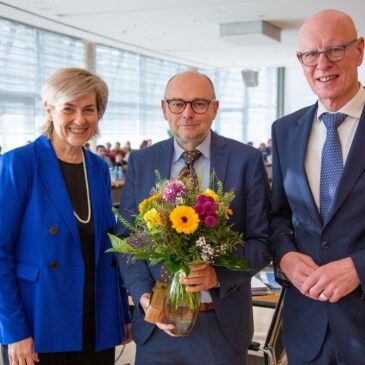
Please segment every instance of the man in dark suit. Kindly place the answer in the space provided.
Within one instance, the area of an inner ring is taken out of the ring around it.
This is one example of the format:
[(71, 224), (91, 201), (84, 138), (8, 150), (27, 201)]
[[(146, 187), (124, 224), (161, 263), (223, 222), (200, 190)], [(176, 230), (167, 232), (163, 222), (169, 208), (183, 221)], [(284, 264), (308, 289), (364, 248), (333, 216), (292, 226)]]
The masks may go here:
[(365, 92), (358, 80), (357, 68), (363, 62), (364, 38), (358, 38), (353, 21), (347, 14), (333, 10), (325, 10), (316, 14), (303, 24), (299, 34), (300, 50), (297, 55), (302, 65), (305, 77), (319, 101), (315, 104), (302, 109), (275, 122), (272, 129), (273, 145), (273, 206), (272, 239), (276, 249), (275, 255), (283, 285), (287, 286), (283, 316), (283, 337), (290, 365), (320, 365), (339, 364), (354, 365), (365, 363), (365, 303), (364, 299), (365, 277), (365, 159), (364, 137), (365, 133)]
[[(133, 322), (133, 338), (137, 345), (136, 365), (154, 364), (189, 365), (201, 364), (203, 358), (206, 363), (212, 365), (246, 365), (247, 350), (253, 334), (250, 279), (252, 275), (262, 268), (270, 261), (269, 230), (268, 224), (269, 192), (267, 178), (260, 151), (236, 141), (219, 136), (210, 129), (217, 112), (219, 103), (216, 99), (213, 85), (209, 78), (197, 72), (189, 71), (176, 75), (168, 82), (162, 105), (163, 114), (175, 136), (148, 148), (134, 152), (130, 155), (126, 181), (121, 197), (120, 211), (123, 216), (130, 217), (138, 208), (138, 204), (149, 195), (151, 189), (156, 183), (155, 170), (158, 170), (163, 178), (176, 178), (184, 165), (181, 155), (184, 151), (199, 150), (202, 155), (194, 164), (197, 175), (201, 177), (202, 188), (208, 188), (210, 172), (214, 170), (225, 191), (234, 190), (236, 195), (235, 200), (231, 204), (234, 214), (232, 221), (236, 230), (244, 233), (246, 244), (236, 252), (247, 259), (252, 270), (248, 272), (235, 272), (209, 265), (191, 265), (192, 273), (185, 279), (181, 279), (183, 283), (194, 286), (192, 290), (201, 292), (201, 302), (210, 304), (201, 307), (211, 309), (200, 312), (196, 323), (190, 335), (186, 337), (172, 337), (170, 330), (172, 325), (164, 323), (150, 324), (143, 320), (149, 304), (151, 292), (155, 283), (160, 277), (160, 265), (150, 267), (146, 261), (138, 261), (133, 264), (126, 263), (124, 257), (118, 257), (122, 275), (135, 303)], [(127, 232), (121, 228), (120, 234), (124, 236)]]

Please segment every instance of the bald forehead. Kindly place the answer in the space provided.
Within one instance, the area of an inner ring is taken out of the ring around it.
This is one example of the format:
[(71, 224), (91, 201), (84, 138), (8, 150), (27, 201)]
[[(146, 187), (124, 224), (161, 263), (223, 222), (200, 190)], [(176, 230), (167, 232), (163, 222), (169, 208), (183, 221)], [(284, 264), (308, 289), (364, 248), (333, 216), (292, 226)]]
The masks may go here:
[[(210, 99), (215, 98), (215, 93), (213, 84), (210, 79), (206, 76), (197, 72), (193, 71), (188, 71), (181, 73), (174, 76), (169, 80), (166, 86), (165, 93), (165, 98), (169, 99), (174, 98), (189, 98), (187, 99), (205, 98)], [(179, 96), (180, 94), (185, 96)]]
[(357, 38), (357, 32), (353, 21), (351, 17), (344, 13), (336, 10), (324, 10), (317, 13), (307, 20), (300, 29), (299, 34), (299, 42), (301, 49), (309, 42), (321, 39), (324, 43), (329, 42), (336, 42), (337, 38), (343, 41), (348, 41)]

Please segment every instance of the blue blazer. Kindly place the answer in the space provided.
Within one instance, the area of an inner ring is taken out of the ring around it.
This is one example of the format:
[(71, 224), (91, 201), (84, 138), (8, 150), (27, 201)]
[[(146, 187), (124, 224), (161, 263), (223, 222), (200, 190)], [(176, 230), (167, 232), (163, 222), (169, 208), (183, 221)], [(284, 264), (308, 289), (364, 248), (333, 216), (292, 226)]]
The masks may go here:
[[(248, 259), (252, 270), (248, 272), (235, 272), (222, 268), (216, 268), (221, 288), (210, 289), (216, 312), (221, 327), (228, 340), (239, 351), (245, 351), (251, 342), (253, 331), (250, 279), (252, 275), (267, 265), (271, 258), (268, 236), (269, 232), (268, 215), (270, 205), (268, 181), (261, 153), (257, 150), (236, 141), (219, 136), (212, 132), (211, 145), (211, 171), (215, 171), (219, 180), (222, 181), (225, 192), (234, 189), (236, 196), (231, 205), (234, 213), (233, 220), (235, 229), (244, 233), (246, 243), (244, 247), (238, 250), (238, 254)], [(149, 148), (136, 151), (130, 155), (125, 185), (122, 192), (120, 211), (123, 216), (132, 220), (131, 214), (136, 213), (140, 202), (150, 195), (151, 188), (155, 186), (156, 182), (155, 170), (158, 170), (163, 178), (170, 178), (170, 174), (173, 152), (173, 138), (156, 144)], [(133, 264), (128, 264), (123, 256), (118, 256), (119, 262), (122, 275), (136, 305), (134, 313), (132, 326), (133, 338), (138, 345), (143, 344), (150, 336), (155, 326), (144, 321), (144, 312), (138, 304), (142, 294), (151, 292), (156, 281), (160, 276), (160, 265), (150, 267), (146, 261), (137, 261)], [(118, 233), (123, 236), (128, 234), (125, 228), (119, 226)]]
[[(77, 225), (64, 179), (55, 153), (49, 140), (42, 136), (32, 143), (9, 152), (3, 155), (0, 162), (0, 294), (0, 343), (8, 344), (30, 337), (34, 338), (35, 352), (61, 352), (82, 350), (84, 265)], [(114, 217), (111, 211), (110, 180), (107, 165), (91, 152), (84, 150), (88, 177), (94, 224), (95, 243), (95, 281), (96, 347), (97, 351), (113, 347), (121, 343), (125, 316), (120, 295), (117, 267), (113, 255), (104, 253), (110, 244), (106, 233), (115, 227)]]
[(354, 291), (336, 303), (324, 303), (313, 300), (303, 295), (291, 285), (286, 292), (283, 314), (284, 345), (291, 352), (307, 361), (312, 360), (318, 353), (325, 337), (327, 325), (329, 324), (347, 364), (364, 364), (365, 326), (365, 304), (363, 290), (365, 286), (365, 148), (364, 140), (365, 132), (365, 112), (363, 111), (342, 175), (333, 207), (326, 222), (322, 222), (309, 185), (305, 169), (305, 155), (314, 116), (317, 110), (317, 103), (276, 121), (272, 126), (273, 148), (273, 170), (272, 201), (273, 209), (272, 240), (275, 245), (277, 263), (287, 252), (296, 251), (311, 256), (317, 264), (321, 265), (347, 257), (352, 258), (362, 284)]

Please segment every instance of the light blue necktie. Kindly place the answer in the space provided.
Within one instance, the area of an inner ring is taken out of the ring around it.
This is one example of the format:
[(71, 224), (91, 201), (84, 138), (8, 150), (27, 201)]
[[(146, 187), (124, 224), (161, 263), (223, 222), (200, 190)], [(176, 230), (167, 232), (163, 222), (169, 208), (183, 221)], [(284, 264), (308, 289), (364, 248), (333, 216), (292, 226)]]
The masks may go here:
[(347, 115), (342, 113), (324, 113), (319, 117), (324, 123), (327, 129), (327, 136), (323, 147), (321, 165), (320, 190), (320, 214), (324, 223), (325, 223), (336, 193), (337, 188), (343, 169), (343, 162), (341, 144), (337, 129), (343, 122)]

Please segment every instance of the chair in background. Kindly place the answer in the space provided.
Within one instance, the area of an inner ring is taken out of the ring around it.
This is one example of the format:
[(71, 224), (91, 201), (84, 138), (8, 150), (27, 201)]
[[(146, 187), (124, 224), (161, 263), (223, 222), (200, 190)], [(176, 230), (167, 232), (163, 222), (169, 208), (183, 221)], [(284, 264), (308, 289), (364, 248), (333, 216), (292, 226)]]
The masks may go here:
[(274, 314), (270, 325), (264, 345), (262, 346), (257, 342), (252, 342), (252, 343), (249, 349), (255, 351), (262, 351), (264, 354), (265, 365), (287, 365), (287, 361), (284, 347), (282, 341), (282, 317), (283, 301), (284, 293), (285, 289), (282, 290), (275, 308)]

